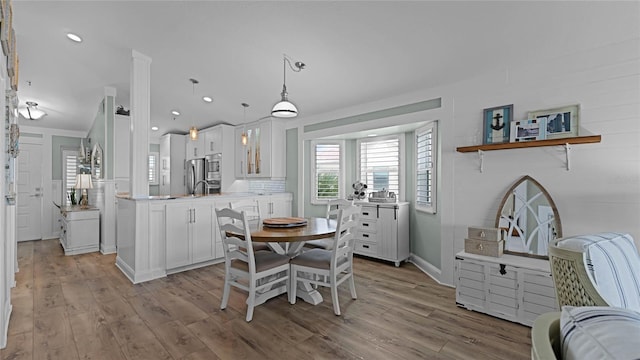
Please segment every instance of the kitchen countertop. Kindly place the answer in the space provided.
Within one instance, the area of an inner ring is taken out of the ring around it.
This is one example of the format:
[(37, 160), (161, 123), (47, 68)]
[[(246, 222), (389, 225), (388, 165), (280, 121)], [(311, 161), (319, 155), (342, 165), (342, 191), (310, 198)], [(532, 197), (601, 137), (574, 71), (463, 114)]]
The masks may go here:
[(188, 194), (178, 195), (143, 196), (135, 197), (131, 197), (129, 193), (120, 193), (116, 194), (117, 198), (137, 201), (140, 200), (176, 200), (191, 199), (212, 198), (235, 197), (241, 197), (264, 196), (276, 194), (285, 194), (287, 193), (265, 193), (257, 194), (259, 193), (241, 192), (228, 192), (230, 193), (213, 194), (203, 195), (205, 194), (193, 195)]

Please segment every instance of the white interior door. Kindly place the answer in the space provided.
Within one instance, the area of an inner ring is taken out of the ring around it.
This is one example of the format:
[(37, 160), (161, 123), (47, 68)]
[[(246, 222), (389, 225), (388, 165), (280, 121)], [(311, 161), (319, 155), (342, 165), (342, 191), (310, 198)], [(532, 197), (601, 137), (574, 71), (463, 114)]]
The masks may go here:
[(17, 234), (18, 241), (24, 241), (40, 239), (42, 238), (41, 222), (42, 218), (42, 197), (43, 193), (42, 184), (42, 145), (24, 143), (20, 145), (20, 152), (18, 157), (17, 172)]

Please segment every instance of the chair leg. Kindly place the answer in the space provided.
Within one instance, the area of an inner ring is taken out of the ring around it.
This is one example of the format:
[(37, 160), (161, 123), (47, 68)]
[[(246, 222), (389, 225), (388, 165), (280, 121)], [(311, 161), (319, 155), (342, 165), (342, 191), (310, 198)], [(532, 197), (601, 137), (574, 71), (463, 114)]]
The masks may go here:
[(341, 315), (339, 303), (338, 298), (338, 289), (336, 283), (336, 279), (332, 277), (331, 286), (331, 293), (334, 311), (335, 315), (339, 316)]
[(294, 266), (290, 266), (289, 275), (289, 300), (290, 304), (294, 304), (296, 303), (297, 291), (297, 271)]
[(230, 292), (231, 284), (230, 286), (231, 279), (229, 274), (228, 271), (225, 275), (225, 281), (223, 291), (223, 296), (220, 308), (224, 310), (227, 306)]
[(249, 288), (249, 292), (247, 300), (247, 307), (246, 322), (250, 322), (252, 320), (255, 304), (256, 297), (255, 280), (252, 280)]
[(351, 272), (349, 282), (350, 289), (352, 297), (352, 299), (357, 299), (356, 289), (355, 286), (355, 282), (353, 272)]

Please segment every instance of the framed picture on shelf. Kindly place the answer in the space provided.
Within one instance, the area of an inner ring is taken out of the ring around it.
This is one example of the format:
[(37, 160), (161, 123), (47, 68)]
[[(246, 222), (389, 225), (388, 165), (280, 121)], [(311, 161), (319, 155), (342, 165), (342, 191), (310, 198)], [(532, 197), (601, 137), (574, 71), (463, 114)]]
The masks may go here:
[(509, 124), (511, 125), (510, 136), (510, 142), (519, 142), (537, 140), (542, 140), (546, 139), (546, 118), (540, 118), (538, 119), (532, 119), (516, 121), (513, 121)]
[(513, 118), (513, 104), (484, 109), (483, 126), (483, 144), (492, 144), (509, 142), (510, 136), (510, 128), (509, 124)]
[(579, 104), (551, 109), (532, 111), (528, 112), (528, 119), (546, 119), (546, 138), (550, 139), (557, 138), (575, 137), (579, 135)]

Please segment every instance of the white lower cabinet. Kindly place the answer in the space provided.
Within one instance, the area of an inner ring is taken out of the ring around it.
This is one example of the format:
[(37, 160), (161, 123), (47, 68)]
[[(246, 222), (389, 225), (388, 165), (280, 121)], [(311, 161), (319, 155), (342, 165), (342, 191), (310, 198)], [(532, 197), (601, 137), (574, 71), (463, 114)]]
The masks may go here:
[(277, 217), (291, 217), (292, 201), (292, 194), (288, 193), (282, 193), (280, 194), (262, 195), (256, 197), (260, 208), (261, 216), (263, 219)]
[(387, 203), (380, 203), (382, 204), (363, 202), (355, 203), (362, 206), (358, 227), (355, 236), (355, 242), (354, 253), (367, 256), (394, 262), (397, 267), (401, 262), (409, 258), (409, 202)]
[(538, 315), (548, 312), (558, 311), (554, 287), (547, 260), (507, 255), (498, 258), (460, 252), (456, 256), (455, 264), (456, 296), (456, 304), (462, 307), (526, 325), (531, 326)]
[(173, 269), (187, 266), (215, 259), (215, 237), (213, 232), (212, 213), (212, 207), (211, 203), (185, 202), (166, 204), (166, 269)]

